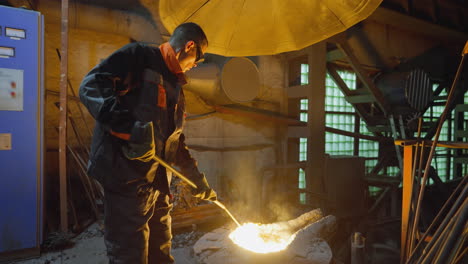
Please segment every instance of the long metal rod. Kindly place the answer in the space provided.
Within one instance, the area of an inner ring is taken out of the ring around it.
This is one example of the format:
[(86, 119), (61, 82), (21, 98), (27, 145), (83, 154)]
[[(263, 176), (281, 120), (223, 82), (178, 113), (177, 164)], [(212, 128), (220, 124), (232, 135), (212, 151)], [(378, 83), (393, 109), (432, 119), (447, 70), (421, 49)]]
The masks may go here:
[(459, 191), (461, 191), (463, 187), (464, 188), (466, 184), (468, 179), (468, 175), (467, 174), (462, 180), (455, 189), (450, 196), (446, 201), (435, 217), (430, 225), (426, 230), (426, 231), (419, 240), (418, 244), (417, 244), (409, 257), (406, 263), (410, 263), (415, 257), (415, 254), (424, 243), (425, 239), (433, 229), (435, 227), (436, 223), (438, 223), (442, 216), (447, 216), (447, 214), (446, 210), (449, 206), (453, 204), (453, 199), (454, 201), (455, 197), (459, 197)]
[(61, 70), (60, 79), (60, 114), (59, 137), (59, 169), (60, 201), (60, 216), (61, 232), (67, 232), (68, 230), (67, 185), (67, 170), (66, 166), (67, 152), (66, 145), (67, 147), (67, 89), (68, 67), (68, 21), (69, 17), (68, 14), (69, 0), (62, 0), (61, 9), (61, 48), (63, 56), (60, 65)]
[(423, 264), (434, 263), (433, 261), (435, 257), (436, 253), (438, 253), (439, 249), (444, 246), (444, 242), (447, 237), (448, 239), (449, 233), (454, 230), (454, 226), (458, 219), (461, 215), (464, 210), (466, 214), (467, 205), (466, 194), (462, 205), (457, 204), (454, 210), (457, 210), (451, 216), (447, 215), (447, 222), (443, 222), (443, 225), (441, 225), (434, 235), (431, 240), (426, 247), (423, 253), (417, 263)]
[[(441, 250), (441, 253), (437, 256), (435, 264), (440, 264), (447, 263), (447, 259), (453, 259), (453, 255), (455, 255), (458, 250), (461, 240), (464, 240), (462, 235), (466, 229), (467, 224), (466, 222), (468, 218), (468, 201), (466, 198), (464, 203), (463, 208), (457, 220), (454, 224), (454, 227), (451, 229), (447, 239), (444, 245), (444, 250)], [(449, 256), (452, 255), (452, 257)]]
[(195, 183), (186, 177), (181, 173), (177, 170), (167, 163), (162, 159), (156, 155), (154, 155), (153, 159), (158, 162), (162, 165), (167, 169), (174, 173), (174, 174), (180, 178), (192, 187), (196, 189), (197, 187)]
[[(425, 247), (423, 251), (423, 254), (419, 256), (419, 260), (416, 261), (416, 263), (421, 263), (421, 261), (428, 253), (438, 241), (438, 240), (441, 235), (447, 228), (447, 226), (457, 213), (463, 201), (466, 197), (468, 193), (468, 185), (465, 185), (462, 192), (458, 196), (450, 209), (444, 216), (444, 218), (435, 231), (431, 239), (427, 245)], [(408, 263), (412, 263), (409, 259)], [(414, 254), (413, 257), (416, 257), (416, 254)]]
[[(389, 115), (389, 119), (391, 126), (392, 133), (394, 140), (397, 140), (398, 138), (396, 126), (395, 120), (393, 115)], [(398, 162), (400, 171), (401, 170), (403, 170), (403, 161), (399, 146), (395, 144), (395, 149)]]
[[(451, 264), (462, 263), (460, 262), (463, 257), (468, 253), (468, 247), (467, 247), (463, 249), (464, 250), (460, 252), (460, 249), (458, 253), (457, 251), (456, 259), (452, 262), (450, 262)], [(463, 242), (466, 240), (467, 236), (465, 233), (464, 237), (464, 241)]]
[[(79, 100), (77, 101), (77, 105), (80, 115), (81, 119), (82, 119), (88, 133), (89, 138), (90, 137), (92, 136), (92, 132), (88, 124), (88, 122), (86, 122), (84, 111), (83, 112), (82, 106)], [(76, 95), (75, 90), (74, 90), (70, 80), (71, 79), (67, 78), (67, 82), (73, 97), (78, 98)], [(56, 49), (57, 54), (58, 56), (60, 62), (61, 60), (61, 54), (59, 49)]]
[(225, 210), (225, 211), (232, 219), (240, 228), (241, 225), (240, 224), (230, 212), (222, 203), (218, 201), (214, 201), (214, 203), (224, 210)]
[[(154, 155), (153, 159), (158, 162), (162, 165), (167, 169), (169, 170), (192, 187), (196, 189), (197, 188), (196, 184), (166, 162), (162, 159), (156, 155)], [(240, 224), (236, 219), (230, 212), (222, 203), (218, 201), (214, 201), (215, 204), (225, 211), (238, 226), (240, 226)]]
[(419, 218), (421, 209), (421, 205), (424, 195), (425, 188), (427, 180), (429, 174), (429, 170), (433, 156), (434, 156), (435, 148), (437, 144), (444, 121), (445, 121), (448, 110), (448, 106), (449, 106), (453, 96), (460, 74), (462, 70), (465, 57), (463, 53), (461, 61), (458, 68), (451, 88), (449, 92), (444, 110), (441, 115), (439, 124), (438, 125), (435, 136), (424, 171), (423, 179), (422, 180), (418, 197), (413, 227), (417, 230), (419, 223)]
[[(424, 149), (424, 142), (420, 149), (418, 143), (415, 147), (415, 153), (413, 163), (412, 177), (413, 185), (416, 185), (412, 188), (411, 195), (411, 207), (410, 214), (413, 214), (416, 207), (415, 202), (413, 198), (418, 196), (418, 189), (420, 182), (420, 178), (415, 176), (417, 172), (418, 174), (421, 169), (422, 160)], [(405, 252), (406, 257), (409, 256), (413, 248), (415, 239), (416, 232), (419, 230), (413, 226), (414, 219), (410, 216), (409, 220), (411, 221), (408, 232), (409, 236), (407, 239), (409, 239), (408, 245)], [(419, 117), (418, 124), (417, 138), (418, 142), (421, 138), (422, 126), (422, 117)], [(421, 157), (418, 163), (418, 156), (421, 155)], [(419, 164), (419, 170), (415, 169)], [(418, 152), (421, 150), (421, 153)]]
[(95, 196), (89, 183), (90, 182), (85, 179), (89, 177), (86, 173), (86, 171), (81, 164), (77, 155), (70, 146), (67, 146), (68, 150), (74, 159), (79, 168), (81, 173), (79, 173), (81, 181), (82, 181), (83, 188), (90, 204), (92, 210), (95, 215), (96, 219), (99, 219), (99, 212), (96, 206), (95, 201)]

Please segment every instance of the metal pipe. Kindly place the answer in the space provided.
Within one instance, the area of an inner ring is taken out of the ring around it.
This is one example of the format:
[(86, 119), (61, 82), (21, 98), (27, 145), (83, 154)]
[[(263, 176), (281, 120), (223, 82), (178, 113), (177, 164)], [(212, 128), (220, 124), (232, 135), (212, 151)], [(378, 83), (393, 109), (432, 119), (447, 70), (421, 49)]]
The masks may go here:
[[(188, 84), (184, 85), (184, 89), (199, 95), (207, 102), (217, 105), (223, 105), (235, 103), (242, 103), (249, 102), (257, 97), (261, 86), (259, 71), (256, 65), (250, 59), (238, 57), (227, 60), (220, 65), (217, 63), (206, 63), (195, 68), (186, 74)], [(242, 75), (242, 79), (237, 77)]]
[[(450, 221), (457, 212), (462, 202), (467, 195), (468, 193), (468, 185), (466, 185), (461, 193), (453, 205), (448, 213), (446, 214), (444, 219), (437, 229), (432, 239), (425, 248), (426, 250), (430, 250), (436, 242), (437, 238), (443, 233), (446, 227), (449, 223)], [(407, 263), (411, 263), (409, 259)]]
[[(468, 247), (465, 247), (462, 252), (461, 250), (462, 248), (461, 246), (456, 254), (454, 261), (450, 262), (452, 264), (461, 263), (462, 258), (468, 253)], [(465, 234), (463, 238), (462, 244), (463, 243), (466, 241), (467, 235)]]
[(468, 218), (468, 201), (466, 198), (462, 208), (460, 214), (456, 220), (452, 229), (451, 229), (447, 239), (444, 244), (444, 248), (441, 252), (437, 257), (435, 263), (437, 264), (446, 263), (451, 251), (458, 248), (454, 247), (461, 238), (462, 238), (461, 234), (466, 226), (466, 222)]
[(90, 183), (86, 181), (87, 176), (86, 171), (83, 167), (79, 160), (78, 156), (69, 145), (67, 148), (70, 153), (75, 160), (75, 161), (79, 168), (81, 173), (79, 173), (86, 196), (88, 199), (91, 206), (93, 212), (94, 212), (96, 219), (99, 219), (99, 213), (95, 203), (95, 196), (89, 184)]
[(420, 212), (421, 205), (424, 194), (427, 178), (428, 178), (430, 165), (435, 152), (435, 148), (437, 144), (444, 121), (445, 121), (448, 110), (448, 106), (449, 106), (453, 96), (456, 85), (460, 76), (462, 70), (465, 57), (466, 54), (463, 54), (461, 61), (458, 68), (448, 96), (444, 110), (441, 115), (439, 124), (438, 125), (435, 136), (429, 155), (424, 172), (423, 179), (420, 188), (416, 210), (415, 217), (414, 228), (418, 228)]
[(429, 233), (433, 228), (435, 225), (439, 220), (443, 213), (450, 204), (452, 204), (452, 200), (456, 197), (460, 190), (465, 184), (468, 179), (468, 176), (465, 176), (463, 179), (455, 189), (442, 207), (434, 219), (431, 224), (427, 229), (425, 233), (423, 234), (418, 243), (414, 249), (409, 257), (407, 262), (405, 263), (410, 263), (413, 259), (415, 256), (416, 251), (418, 250)]
[[(81, 105), (80, 101), (77, 101), (77, 105), (80, 115), (81, 119), (82, 119), (88, 133), (88, 137), (92, 137), (92, 132), (86, 121), (84, 112), (82, 108), (82, 103)], [(73, 97), (78, 98), (74, 90), (70, 80), (71, 79), (67, 78), (67, 82)], [(56, 49), (57, 54), (59, 59), (59, 61), (61, 61), (61, 57), (60, 50), (58, 49)], [(88, 154), (89, 156), (89, 152), (88, 150)]]
[(444, 242), (448, 241), (452, 230), (460, 230), (455, 228), (455, 224), (459, 222), (458, 219), (461, 218), (466, 220), (467, 212), (468, 212), (467, 201), (468, 200), (464, 199), (464, 203), (459, 207), (457, 208), (457, 212), (452, 216), (446, 218), (450, 218), (448, 224), (444, 226), (442, 232), (435, 233), (439, 235), (433, 237), (431, 241), (426, 248), (428, 248), (427, 254), (424, 257), (424, 253), (419, 259), (423, 258), (423, 260), (417, 262), (422, 264), (431, 263), (434, 259), (436, 254), (443, 251), (446, 246)]
[(224, 205), (225, 204), (223, 204), (217, 200), (215, 201), (214, 202), (214, 203), (224, 210), (239, 227), (241, 226), (239, 222), (236, 219)]
[(62, 0), (61, 9), (61, 46), (63, 57), (60, 64), (60, 107), (59, 143), (59, 157), (60, 189), (60, 213), (61, 231), (65, 233), (68, 231), (67, 188), (67, 157), (66, 153), (67, 141), (67, 89), (68, 67), (68, 38), (69, 4), (68, 0)]
[[(411, 209), (414, 210), (416, 209), (416, 205), (414, 202), (414, 197), (418, 197), (418, 190), (417, 192), (420, 182), (420, 177), (415, 181), (414, 180), (416, 176), (416, 164), (418, 164), (418, 177), (419, 175), (420, 170), (421, 172), (421, 166), (423, 158), (424, 148), (424, 142), (422, 142), (421, 151), (421, 153), (419, 153), (419, 144), (416, 144), (416, 152), (414, 156), (412, 176), (413, 182), (419, 184), (415, 186), (411, 192), (411, 201), (413, 201), (411, 204)], [(417, 229), (414, 225), (414, 220), (413, 218), (413, 223), (411, 223), (409, 236), (408, 247), (406, 250), (406, 256), (409, 256), (413, 248), (416, 232)], [(418, 134), (416, 139), (417, 141), (421, 140), (422, 122), (422, 117), (419, 117), (418, 124)], [(419, 159), (419, 164), (417, 159), (419, 154), (421, 155)]]
[(196, 189), (197, 187), (195, 183), (186, 177), (181, 173), (163, 160), (159, 156), (155, 155), (154, 155), (153, 159), (158, 162), (166, 168), (172, 172), (181, 179), (192, 187)]
[(444, 230), (440, 235), (440, 236), (436, 238), (431, 238), (435, 240), (435, 242), (431, 248), (424, 252), (423, 253), (420, 259), (423, 258), (423, 260), (418, 262), (418, 264), (434, 264), (434, 260), (444, 249), (444, 245), (447, 239), (449, 234), (449, 230), (453, 228), (454, 222), (454, 218), (451, 218), (450, 222), (448, 224), (444, 229)]

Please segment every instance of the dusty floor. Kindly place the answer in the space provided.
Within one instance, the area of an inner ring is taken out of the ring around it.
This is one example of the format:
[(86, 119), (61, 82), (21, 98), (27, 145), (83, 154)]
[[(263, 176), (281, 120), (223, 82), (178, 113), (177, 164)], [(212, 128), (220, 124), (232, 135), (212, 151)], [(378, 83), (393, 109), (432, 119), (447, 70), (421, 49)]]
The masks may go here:
[[(82, 264), (86, 263), (99, 264), (107, 264), (108, 260), (106, 255), (103, 237), (103, 233), (99, 225), (95, 223), (74, 239), (75, 245), (71, 248), (60, 251), (43, 253), (39, 258), (12, 262), (10, 263), (19, 264)], [(195, 264), (197, 263), (191, 255), (192, 241), (198, 239), (199, 234), (192, 232), (174, 236), (174, 248), (172, 252), (177, 264)]]
[[(300, 246), (294, 246), (289, 250), (277, 254), (264, 257), (249, 253), (235, 246), (232, 242), (227, 243), (220, 243), (225, 240), (228, 241), (226, 231), (230, 229), (226, 225), (216, 228), (212, 228), (217, 225), (209, 225), (209, 227), (197, 226), (193, 226), (191, 230), (184, 231), (180, 230), (173, 238), (173, 248), (172, 252), (177, 264), (222, 263), (253, 263), (257, 264), (274, 263), (315, 263), (329, 263), (331, 258), (331, 250), (326, 242), (318, 238), (320, 232), (327, 232), (328, 228), (334, 227), (334, 216), (328, 216), (302, 230), (294, 241)], [(71, 246), (64, 250), (44, 252), (40, 257), (32, 259), (17, 261), (8, 263), (23, 264), (81, 264), (85, 263), (100, 264), (108, 264), (103, 235), (103, 227), (97, 223), (94, 223), (83, 232), (73, 239), (66, 240), (62, 239), (58, 236), (49, 235), (47, 239), (43, 242), (43, 247), (50, 248), (57, 248), (57, 244), (62, 246), (64, 244), (56, 241), (71, 241)], [(216, 236), (219, 232), (216, 230), (224, 230), (221, 237)], [(194, 251), (198, 253), (194, 257)], [(333, 223), (330, 226), (326, 223)]]

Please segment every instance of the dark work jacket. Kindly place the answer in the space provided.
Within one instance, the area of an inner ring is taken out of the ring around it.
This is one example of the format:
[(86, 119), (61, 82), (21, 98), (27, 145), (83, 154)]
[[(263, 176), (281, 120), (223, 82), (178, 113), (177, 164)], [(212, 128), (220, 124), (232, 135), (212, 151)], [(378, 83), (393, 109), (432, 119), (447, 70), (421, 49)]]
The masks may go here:
[[(157, 161), (145, 162), (137, 160), (130, 160), (124, 157), (121, 150), (123, 144), (127, 144), (127, 141), (115, 136), (117, 133), (125, 135), (130, 133), (135, 121), (153, 122), (156, 153), (170, 164), (178, 166), (186, 176), (197, 182), (202, 176), (198, 171), (196, 162), (191, 156), (185, 144), (182, 132), (185, 114), (185, 101), (181, 85), (178, 81), (177, 76), (169, 70), (158, 47), (140, 43), (131, 43), (118, 50), (91, 70), (85, 77), (80, 86), (79, 96), (81, 101), (87, 108), (96, 121), (91, 146), (90, 158), (88, 164), (88, 174), (98, 180), (104, 187), (124, 192), (127, 186), (133, 183), (143, 184), (148, 183), (154, 183), (158, 189), (169, 194), (171, 174), (159, 169)], [(131, 140), (138, 142), (139, 138)]]

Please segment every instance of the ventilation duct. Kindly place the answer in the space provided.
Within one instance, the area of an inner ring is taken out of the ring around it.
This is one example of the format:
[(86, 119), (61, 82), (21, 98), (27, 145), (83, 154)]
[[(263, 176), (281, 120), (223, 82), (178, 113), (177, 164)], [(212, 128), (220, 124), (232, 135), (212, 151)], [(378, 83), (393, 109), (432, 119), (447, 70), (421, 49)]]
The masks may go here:
[(188, 82), (184, 88), (200, 96), (209, 103), (221, 105), (226, 104), (251, 102), (257, 96), (260, 88), (260, 80), (258, 68), (252, 61), (246, 58), (237, 57), (231, 59), (221, 66), (215, 63), (210, 63), (202, 64), (195, 68), (187, 72)]

